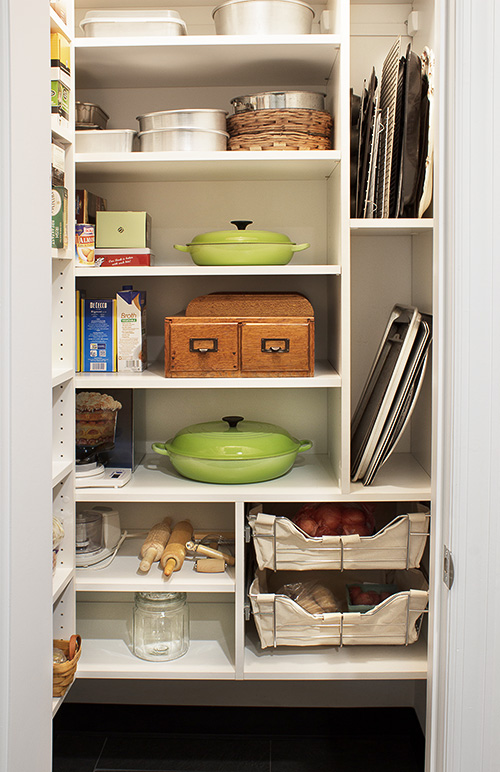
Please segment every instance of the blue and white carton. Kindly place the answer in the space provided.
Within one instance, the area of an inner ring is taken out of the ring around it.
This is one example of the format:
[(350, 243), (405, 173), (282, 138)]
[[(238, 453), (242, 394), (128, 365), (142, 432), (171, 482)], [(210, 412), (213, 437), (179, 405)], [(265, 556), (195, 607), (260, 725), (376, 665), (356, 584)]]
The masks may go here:
[(116, 372), (116, 299), (87, 298), (82, 300), (82, 372)]

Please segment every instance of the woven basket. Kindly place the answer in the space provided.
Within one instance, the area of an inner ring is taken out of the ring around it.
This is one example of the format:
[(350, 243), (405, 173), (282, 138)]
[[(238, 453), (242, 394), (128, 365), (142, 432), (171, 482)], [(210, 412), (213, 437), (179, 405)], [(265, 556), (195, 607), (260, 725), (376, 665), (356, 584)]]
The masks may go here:
[(81, 637), (75, 634), (69, 641), (65, 640), (53, 640), (53, 646), (60, 649), (69, 657), (70, 649), (74, 649), (74, 653), (73, 657), (65, 662), (53, 664), (53, 697), (59, 697), (63, 696), (73, 681), (76, 673), (77, 665), (81, 652)]
[(331, 139), (333, 122), (330, 114), (322, 111), (305, 109), (266, 109), (240, 113), (227, 117), (227, 130), (229, 134), (228, 150), (309, 150), (314, 149), (327, 150), (333, 148)]

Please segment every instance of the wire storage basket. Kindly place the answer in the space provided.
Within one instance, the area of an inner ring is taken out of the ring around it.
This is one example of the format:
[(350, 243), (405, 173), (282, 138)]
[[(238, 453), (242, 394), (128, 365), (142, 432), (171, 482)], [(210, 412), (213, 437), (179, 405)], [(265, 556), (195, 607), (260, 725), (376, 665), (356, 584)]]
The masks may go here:
[(345, 536), (328, 536), (312, 537), (303, 532), (291, 519), (262, 512), (262, 505), (253, 506), (248, 515), (248, 522), (251, 532), (259, 569), (269, 568), (274, 571), (287, 570), (303, 571), (313, 569), (343, 570), (368, 569), (403, 569), (418, 568), (428, 539), (430, 515), (428, 507), (418, 504), (412, 507), (413, 511), (399, 515), (371, 536), (360, 536), (356, 534)]
[[(397, 585), (397, 591), (366, 612), (348, 611), (345, 605), (340, 610), (329, 613), (311, 613), (290, 597), (280, 592), (281, 584), (296, 580), (296, 573), (274, 573), (267, 571), (257, 571), (248, 593), (256, 628), (262, 648), (285, 646), (408, 645), (416, 642), (419, 637), (423, 616), (427, 612), (428, 600), (428, 583), (421, 572), (414, 569), (407, 571), (381, 572), (362, 572), (353, 576), (349, 574), (349, 584), (373, 579)], [(312, 572), (315, 578), (322, 573), (321, 583), (333, 591), (335, 598), (345, 597), (345, 574), (338, 574), (334, 581), (335, 572), (323, 572)], [(339, 577), (343, 577), (340, 587)]]
[(54, 648), (60, 649), (66, 656), (66, 661), (53, 663), (53, 697), (60, 697), (64, 695), (69, 687), (72, 683), (75, 677), (77, 666), (81, 653), (81, 637), (78, 635), (72, 635), (70, 640), (54, 639), (53, 644)]
[(229, 135), (228, 150), (327, 150), (332, 149), (332, 138), (333, 120), (331, 115), (324, 111), (308, 109), (295, 109), (278, 108), (242, 112), (227, 117), (227, 131)]

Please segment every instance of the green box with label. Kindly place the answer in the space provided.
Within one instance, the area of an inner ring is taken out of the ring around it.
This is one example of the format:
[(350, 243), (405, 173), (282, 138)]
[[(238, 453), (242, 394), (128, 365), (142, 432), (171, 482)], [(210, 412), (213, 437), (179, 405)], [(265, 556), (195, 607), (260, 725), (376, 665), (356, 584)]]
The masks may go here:
[(65, 187), (59, 186), (52, 186), (52, 248), (63, 249), (67, 249), (68, 245), (68, 191)]
[(69, 112), (70, 90), (61, 80), (51, 80), (51, 110), (52, 114), (56, 114), (61, 116), (68, 120), (69, 120)]
[(136, 211), (97, 211), (96, 216), (96, 248), (149, 248), (151, 239), (151, 218), (148, 213)]

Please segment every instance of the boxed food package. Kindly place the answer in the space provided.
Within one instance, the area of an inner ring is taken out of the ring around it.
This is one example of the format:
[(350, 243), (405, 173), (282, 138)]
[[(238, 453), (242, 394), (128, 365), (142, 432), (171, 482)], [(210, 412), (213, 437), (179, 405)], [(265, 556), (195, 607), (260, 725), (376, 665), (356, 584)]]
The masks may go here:
[(60, 32), (52, 32), (50, 37), (51, 53), (51, 67), (59, 67), (69, 74), (70, 72), (70, 45), (68, 40)]
[(81, 308), (82, 318), (82, 372), (116, 372), (116, 299), (89, 298), (82, 300)]
[(52, 247), (59, 249), (66, 249), (68, 245), (68, 191), (65, 187), (55, 186), (52, 189)]
[(137, 211), (98, 211), (96, 215), (96, 245), (99, 249), (106, 248), (151, 248), (151, 218), (149, 213)]
[(124, 286), (121, 291), (116, 294), (117, 344), (117, 372), (141, 372), (147, 368), (146, 309), (146, 292), (134, 290), (131, 286)]
[(107, 207), (106, 199), (96, 195), (85, 189), (77, 189), (75, 192), (75, 221), (79, 224), (89, 224), (96, 225), (96, 213), (99, 211), (105, 211)]
[(80, 290), (76, 290), (75, 305), (76, 312), (75, 329), (75, 372), (81, 372), (81, 321), (82, 317), (81, 313), (82, 301), (85, 296), (85, 292)]
[(64, 186), (65, 182), (65, 149), (60, 145), (53, 141), (52, 140), (51, 149), (51, 164), (52, 184), (56, 186)]
[(149, 266), (153, 264), (154, 260), (154, 256), (149, 248), (139, 249), (140, 248), (124, 249), (117, 248), (113, 249), (95, 249), (95, 262), (97, 266), (109, 267), (130, 265), (133, 266)]
[(93, 445), (103, 442), (113, 442), (113, 448), (99, 453), (99, 459), (105, 466), (135, 469), (140, 459), (141, 450), (135, 450), (134, 437), (133, 395), (132, 389), (116, 389), (112, 388), (105, 391), (92, 391), (76, 390), (76, 446), (86, 446)]
[(95, 265), (95, 226), (91, 224), (77, 224), (75, 226), (75, 257), (78, 265)]
[(69, 112), (70, 90), (68, 86), (60, 79), (51, 79), (51, 113), (54, 115), (58, 115), (68, 121), (69, 119)]

